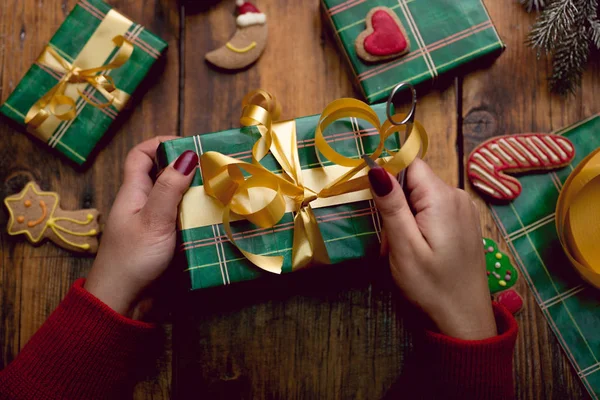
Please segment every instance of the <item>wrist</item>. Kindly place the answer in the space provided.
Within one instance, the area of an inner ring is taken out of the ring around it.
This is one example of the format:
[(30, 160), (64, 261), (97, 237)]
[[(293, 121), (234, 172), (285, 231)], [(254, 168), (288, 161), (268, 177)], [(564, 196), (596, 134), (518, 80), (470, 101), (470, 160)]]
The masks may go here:
[(84, 284), (84, 289), (101, 301), (116, 312), (128, 318), (132, 317), (136, 302), (136, 293), (124, 279), (112, 279), (95, 272), (93, 267), (90, 273)]
[(498, 335), (498, 331), (491, 303), (490, 301), (489, 307), (482, 307), (482, 310), (471, 310), (471, 312), (454, 312), (448, 311), (443, 313), (441, 318), (434, 318), (434, 322), (440, 333), (450, 337), (465, 340), (484, 340)]

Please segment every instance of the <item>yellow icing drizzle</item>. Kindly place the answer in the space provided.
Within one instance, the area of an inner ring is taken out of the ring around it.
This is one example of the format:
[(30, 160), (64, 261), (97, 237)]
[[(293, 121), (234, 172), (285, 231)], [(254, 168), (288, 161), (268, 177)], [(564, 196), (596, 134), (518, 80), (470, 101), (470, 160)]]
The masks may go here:
[(89, 224), (92, 220), (93, 219), (93, 215), (91, 214), (87, 214), (86, 219), (85, 221), (81, 221), (66, 217), (56, 217), (51, 219), (55, 222), (60, 221), (66, 221), (81, 225), (85, 225)]
[(230, 43), (228, 42), (226, 45), (227, 48), (237, 53), (245, 53), (251, 50), (256, 47), (256, 42), (252, 42), (251, 44), (244, 48), (237, 48)]
[(37, 220), (33, 221), (29, 221), (27, 225), (29, 227), (34, 227), (42, 223), (47, 216), (47, 210), (46, 203), (42, 200), (40, 200), (39, 204), (42, 210), (42, 214), (40, 218)]
[(80, 221), (65, 217), (51, 218), (48, 220), (47, 225), (56, 235), (60, 239), (67, 244), (87, 251), (90, 247), (90, 245), (86, 243), (82, 244), (79, 244), (69, 240), (63, 236), (60, 232), (63, 232), (70, 235), (75, 236), (83, 237), (88, 236), (95, 236), (98, 232), (94, 229), (89, 230), (91, 231), (85, 232), (75, 232), (61, 226), (56, 223), (58, 221), (67, 221), (75, 223), (81, 225), (85, 225), (90, 223), (93, 219), (93, 215), (89, 214), (88, 213), (86, 221)]

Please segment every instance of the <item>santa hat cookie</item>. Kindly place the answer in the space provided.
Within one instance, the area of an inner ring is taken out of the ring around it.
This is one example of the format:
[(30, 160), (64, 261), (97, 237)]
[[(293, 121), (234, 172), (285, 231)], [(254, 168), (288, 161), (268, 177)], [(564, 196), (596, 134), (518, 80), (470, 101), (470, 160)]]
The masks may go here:
[(251, 3), (244, 0), (236, 0), (237, 10), (237, 17), (236, 22), (239, 27), (245, 27), (247, 26), (261, 24), (261, 25), (266, 23), (266, 16), (263, 12), (262, 14), (259, 9)]
[(237, 10), (237, 15), (236, 20), (237, 30), (230, 40), (223, 46), (206, 54), (205, 58), (209, 62), (218, 67), (229, 70), (236, 70), (245, 68), (256, 61), (261, 55), (266, 47), (268, 32), (268, 28), (266, 20), (266, 15), (259, 10), (254, 4), (244, 0), (236, 0)]

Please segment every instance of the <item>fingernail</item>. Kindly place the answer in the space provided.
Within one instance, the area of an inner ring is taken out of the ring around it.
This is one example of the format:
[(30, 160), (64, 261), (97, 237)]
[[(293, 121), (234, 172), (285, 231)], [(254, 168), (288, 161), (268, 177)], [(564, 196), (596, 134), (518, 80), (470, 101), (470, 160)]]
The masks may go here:
[(368, 176), (369, 180), (374, 192), (378, 197), (382, 197), (387, 195), (392, 191), (393, 185), (390, 176), (386, 170), (380, 167), (369, 169)]
[(174, 164), (174, 169), (181, 173), (185, 175), (189, 175), (194, 169), (198, 163), (198, 158), (197, 154), (193, 151), (187, 150), (180, 155), (177, 159)]

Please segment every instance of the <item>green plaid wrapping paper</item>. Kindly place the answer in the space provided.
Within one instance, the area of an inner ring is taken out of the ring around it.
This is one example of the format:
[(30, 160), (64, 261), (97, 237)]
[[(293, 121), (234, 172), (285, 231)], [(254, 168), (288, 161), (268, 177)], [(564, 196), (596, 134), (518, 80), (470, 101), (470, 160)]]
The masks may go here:
[(600, 392), (600, 291), (587, 284), (570, 264), (561, 246), (556, 232), (555, 219), (555, 209), (560, 190), (571, 172), (581, 160), (600, 146), (600, 114), (558, 132), (571, 140), (576, 148), (576, 157), (570, 166), (550, 173), (519, 176), (523, 189), (520, 196), (509, 205), (491, 205), (490, 208), (494, 218), (519, 267), (543, 313), (584, 385), (594, 399), (599, 399)]
[[(229, 242), (221, 224), (179, 231), (180, 247), (186, 261), (185, 273), (189, 274), (191, 290), (226, 285), (235, 282), (255, 279), (268, 274), (252, 264)], [(378, 254), (380, 241), (381, 223), (372, 200), (314, 209), (332, 264), (363, 257), (370, 254)], [(217, 151), (247, 162), (251, 162), (251, 148), (260, 135), (255, 126), (236, 129), (173, 140), (160, 145), (157, 156), (159, 170), (172, 162), (185, 150), (192, 150), (200, 155), (207, 151)], [(259, 229), (248, 221), (240, 221), (232, 223), (235, 238), (241, 248), (259, 254), (284, 256), (283, 273), (291, 273), (291, 260), (293, 237), (293, 213), (287, 213), (277, 225), (269, 229)], [(337, 151), (345, 156), (356, 158), (374, 151), (380, 139), (376, 129), (359, 120), (353, 118), (334, 122), (325, 133), (327, 140)], [(320, 165), (314, 145), (314, 134), (319, 115), (296, 119), (299, 156), (302, 169), (331, 165), (328, 161)], [(274, 173), (282, 172), (274, 157), (270, 154), (260, 163)], [(386, 118), (385, 105), (378, 105), (373, 107), (382, 121)], [(202, 185), (202, 178), (199, 170), (193, 180), (192, 186)], [(397, 150), (397, 137), (386, 143), (391, 150)], [(391, 141), (396, 140), (395, 146)]]
[[(77, 102), (77, 117), (73, 120), (63, 121), (55, 131), (47, 144), (56, 149), (77, 164), (83, 164), (96, 145), (116, 118), (118, 113), (117, 109), (111, 106), (104, 109), (93, 107), (80, 98)], [(68, 61), (72, 63), (112, 7), (100, 0), (81, 0), (71, 12), (50, 41), (50, 46)], [(148, 31), (141, 25), (133, 24), (124, 37), (134, 44), (134, 50), (132, 56), (122, 67), (108, 72), (114, 80), (116, 87), (129, 94), (133, 93), (167, 46), (165, 42)], [(30, 107), (60, 80), (61, 74), (35, 62), (27, 72), (14, 91), (0, 109), (0, 112), (20, 124), (25, 126), (24, 119)], [(84, 93), (100, 104), (107, 100), (89, 85)], [(106, 61), (111, 59), (116, 50)]]
[[(501, 51), (504, 46), (481, 0), (463, 0), (457, 1), (435, 0), (321, 0), (325, 16), (329, 21), (341, 49), (345, 54), (357, 83), (368, 102), (372, 104), (386, 98), (397, 83), (405, 81), (415, 84), (434, 79), (438, 76), (485, 55)], [(366, 29), (365, 18), (368, 12), (376, 6), (386, 6), (395, 12), (404, 27), (410, 41), (410, 52), (399, 58), (374, 64), (366, 64), (356, 55), (355, 42), (358, 35)]]

